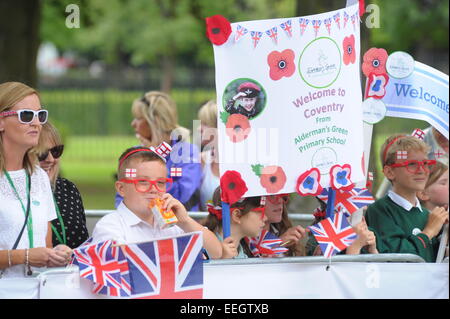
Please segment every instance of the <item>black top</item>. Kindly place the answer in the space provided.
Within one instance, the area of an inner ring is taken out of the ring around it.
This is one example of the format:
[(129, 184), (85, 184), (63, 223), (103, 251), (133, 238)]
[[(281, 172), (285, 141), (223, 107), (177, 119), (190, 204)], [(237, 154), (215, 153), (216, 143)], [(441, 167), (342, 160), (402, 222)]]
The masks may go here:
[[(86, 225), (86, 218), (83, 204), (80, 192), (73, 183), (66, 179), (59, 177), (57, 177), (54, 193), (55, 198), (65, 226), (66, 238), (67, 242), (66, 245), (71, 248), (76, 248), (88, 239), (89, 235)], [(61, 238), (63, 238), (61, 231), (61, 226), (58, 218), (51, 222), (58, 232)], [(54, 231), (52, 235), (53, 246), (61, 244), (57, 238)]]

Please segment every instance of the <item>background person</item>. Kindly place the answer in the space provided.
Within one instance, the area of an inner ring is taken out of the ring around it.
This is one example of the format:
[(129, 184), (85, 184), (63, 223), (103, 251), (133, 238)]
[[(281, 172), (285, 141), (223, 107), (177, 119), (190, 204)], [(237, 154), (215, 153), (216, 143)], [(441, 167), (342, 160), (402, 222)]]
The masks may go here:
[(63, 266), (68, 263), (72, 252), (70, 248), (64, 245), (59, 245), (53, 249), (50, 222), (56, 218), (56, 213), (50, 184), (48, 176), (37, 164), (36, 157), (29, 151), (38, 144), (42, 125), (47, 121), (48, 113), (42, 108), (39, 96), (36, 90), (18, 82), (7, 82), (0, 85), (0, 233), (0, 277), (23, 277), (32, 274), (32, 267), (46, 267)]
[[(146, 93), (143, 97), (135, 100), (132, 105), (132, 111), (134, 118), (131, 124), (136, 133), (136, 137), (140, 140), (141, 145), (148, 147), (152, 146), (155, 147), (164, 142), (168, 143), (173, 148), (167, 161), (167, 165), (168, 177), (173, 178), (173, 188), (168, 192), (181, 202), (188, 211), (199, 211), (199, 190), (202, 176), (199, 151), (197, 147), (189, 142), (189, 130), (178, 125), (178, 116), (175, 102), (168, 94), (157, 91), (151, 91)], [(118, 206), (122, 200), (120, 194), (116, 194), (115, 206)], [(176, 176), (170, 173), (176, 168), (178, 172)]]
[(76, 186), (70, 181), (59, 176), (60, 161), (64, 148), (61, 138), (56, 128), (49, 122), (43, 124), (39, 144), (36, 150), (40, 165), (48, 174), (56, 203), (57, 218), (52, 221), (52, 229), (53, 233), (52, 237), (53, 247), (63, 243), (71, 248), (76, 248), (89, 238), (89, 234), (87, 229), (85, 212), (81, 195)]

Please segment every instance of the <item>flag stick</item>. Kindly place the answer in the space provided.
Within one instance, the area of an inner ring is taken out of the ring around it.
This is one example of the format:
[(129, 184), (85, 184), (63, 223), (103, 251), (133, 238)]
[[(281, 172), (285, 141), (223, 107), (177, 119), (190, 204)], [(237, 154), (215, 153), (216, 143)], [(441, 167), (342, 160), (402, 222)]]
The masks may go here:
[(224, 239), (230, 236), (231, 232), (230, 229), (230, 207), (228, 203), (222, 202), (222, 221), (223, 239)]
[(326, 218), (331, 217), (332, 217), (334, 212), (335, 194), (336, 196), (334, 189), (333, 191), (332, 187), (329, 187), (328, 190), (328, 197), (326, 211)]

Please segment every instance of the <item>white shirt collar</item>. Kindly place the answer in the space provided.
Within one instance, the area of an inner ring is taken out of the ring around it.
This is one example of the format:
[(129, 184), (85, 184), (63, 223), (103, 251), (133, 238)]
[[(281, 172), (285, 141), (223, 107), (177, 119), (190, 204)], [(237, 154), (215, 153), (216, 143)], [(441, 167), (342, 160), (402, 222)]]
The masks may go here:
[(421, 212), (423, 212), (420, 202), (416, 196), (416, 202), (415, 206), (414, 206), (407, 200), (401, 196), (395, 193), (394, 191), (390, 190), (389, 189), (388, 195), (392, 201), (406, 210), (409, 211), (414, 207), (417, 207)]
[(128, 226), (131, 226), (139, 224), (141, 222), (146, 222), (141, 219), (135, 214), (125, 205), (123, 201), (122, 201), (117, 208), (117, 212), (121, 215), (123, 219)]

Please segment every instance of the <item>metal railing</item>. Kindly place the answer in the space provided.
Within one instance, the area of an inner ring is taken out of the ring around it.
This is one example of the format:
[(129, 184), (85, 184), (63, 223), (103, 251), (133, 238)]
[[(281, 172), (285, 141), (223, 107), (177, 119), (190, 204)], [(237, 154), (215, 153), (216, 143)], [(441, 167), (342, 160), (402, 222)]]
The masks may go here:
[[(293, 221), (300, 222), (311, 222), (314, 220), (314, 216), (312, 214), (290, 213), (289, 215), (289, 219)], [(87, 210), (85, 211), (87, 219), (88, 218), (100, 218), (114, 211), (115, 210)], [(208, 214), (207, 212), (189, 212), (189, 216), (195, 219), (199, 219), (206, 218)]]

